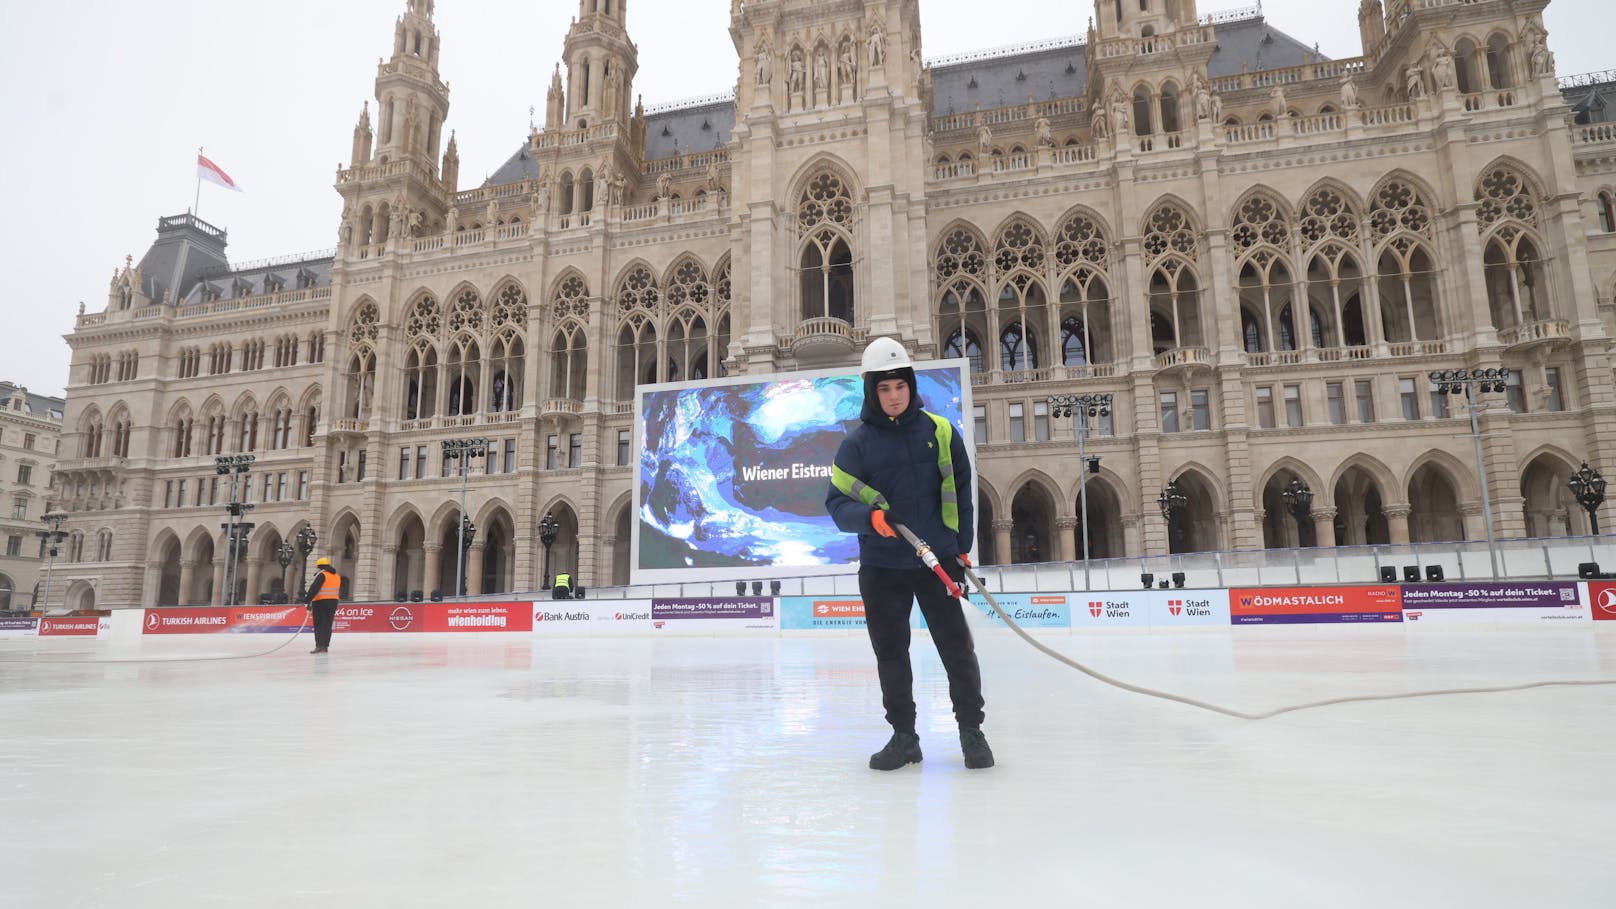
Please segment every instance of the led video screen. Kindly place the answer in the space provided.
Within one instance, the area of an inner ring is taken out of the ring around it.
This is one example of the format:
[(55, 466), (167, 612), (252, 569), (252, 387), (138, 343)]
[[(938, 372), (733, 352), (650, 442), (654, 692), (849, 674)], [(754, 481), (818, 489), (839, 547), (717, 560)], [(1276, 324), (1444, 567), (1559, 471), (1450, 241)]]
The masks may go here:
[[(823, 507), (832, 463), (841, 440), (859, 422), (864, 387), (858, 372), (839, 369), (642, 386), (637, 389), (635, 415), (635, 516), (631, 546), (631, 583), (640, 584), (691, 581), (737, 580), (856, 572), (858, 540), (838, 529)], [(945, 417), (962, 430), (974, 471), (975, 461), (967, 360), (916, 362), (917, 381), (924, 408)]]

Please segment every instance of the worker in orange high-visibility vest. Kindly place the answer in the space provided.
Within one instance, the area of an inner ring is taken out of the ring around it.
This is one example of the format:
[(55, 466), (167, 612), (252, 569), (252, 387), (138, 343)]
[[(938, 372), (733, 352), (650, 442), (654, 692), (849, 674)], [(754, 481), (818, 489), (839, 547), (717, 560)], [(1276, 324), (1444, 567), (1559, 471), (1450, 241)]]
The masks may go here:
[(334, 620), (339, 604), (341, 585), (341, 577), (332, 567), (329, 559), (323, 557), (317, 560), (315, 573), (309, 585), (307, 604), (312, 614), (315, 634), (315, 647), (310, 653), (319, 654), (327, 653), (333, 630)]

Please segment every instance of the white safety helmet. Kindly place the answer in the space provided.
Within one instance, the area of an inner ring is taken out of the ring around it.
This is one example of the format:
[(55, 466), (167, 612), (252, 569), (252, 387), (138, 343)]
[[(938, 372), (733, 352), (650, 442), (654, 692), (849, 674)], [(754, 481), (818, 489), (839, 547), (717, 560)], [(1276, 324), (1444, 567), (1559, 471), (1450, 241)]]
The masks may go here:
[(902, 344), (893, 338), (881, 337), (870, 342), (863, 354), (861, 368), (864, 375), (887, 372), (893, 370), (912, 367), (912, 361)]

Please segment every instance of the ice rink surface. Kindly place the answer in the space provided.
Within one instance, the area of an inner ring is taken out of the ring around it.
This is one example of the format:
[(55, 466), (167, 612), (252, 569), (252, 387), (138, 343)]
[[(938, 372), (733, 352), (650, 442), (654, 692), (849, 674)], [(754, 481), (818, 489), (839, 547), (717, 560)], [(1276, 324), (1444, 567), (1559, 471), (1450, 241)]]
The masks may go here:
[[(883, 775), (865, 766), (887, 735), (868, 641), (857, 636), (762, 638), (529, 638), (504, 635), (337, 637), (329, 657), (311, 657), (306, 635), (269, 657), (203, 662), (106, 663), (259, 653), (284, 639), (273, 635), (155, 638), (132, 642), (0, 641), (0, 904), (9, 907), (867, 906), (1322, 907), (1611, 907), (1616, 901), (1616, 687), (1559, 688), (1330, 707), (1253, 723), (1107, 689), (999, 631), (978, 639), (996, 768), (964, 771), (939, 663), (923, 634), (914, 641), (924, 764)], [(1616, 629), (1432, 630), (1295, 626), (1177, 634), (1121, 633), (1049, 636), (1045, 642), (1112, 675), (1247, 710), (1347, 694), (1616, 676)]]

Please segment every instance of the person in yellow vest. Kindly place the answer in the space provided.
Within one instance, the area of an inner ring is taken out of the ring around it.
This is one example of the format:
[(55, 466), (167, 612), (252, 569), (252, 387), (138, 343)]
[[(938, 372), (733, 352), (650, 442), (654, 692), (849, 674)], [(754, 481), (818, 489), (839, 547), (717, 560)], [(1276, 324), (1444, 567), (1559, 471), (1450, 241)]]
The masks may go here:
[(557, 600), (570, 599), (572, 595), (571, 587), (570, 583), (571, 579), (569, 574), (562, 573), (556, 575), (554, 585), (552, 589), (552, 598)]
[(341, 577), (332, 567), (329, 559), (322, 557), (316, 561), (316, 569), (308, 588), (307, 604), (312, 614), (315, 634), (315, 648), (310, 652), (316, 654), (327, 653), (332, 635), (335, 616), (339, 605), (341, 585)]
[(923, 410), (911, 361), (902, 345), (889, 337), (872, 340), (863, 355), (864, 402), (860, 422), (843, 441), (834, 459), (825, 506), (842, 531), (858, 534), (860, 553), (859, 587), (865, 610), (867, 628), (876, 657), (886, 716), (895, 732), (886, 746), (869, 759), (871, 769), (890, 771), (923, 760), (916, 729), (909, 620), (917, 601), (946, 671), (965, 764), (970, 770), (994, 766), (994, 757), (980, 728), (984, 719), (980, 669), (962, 606), (892, 526), (901, 523), (929, 544), (951, 578), (961, 584), (974, 535), (971, 466), (961, 431), (946, 419)]

